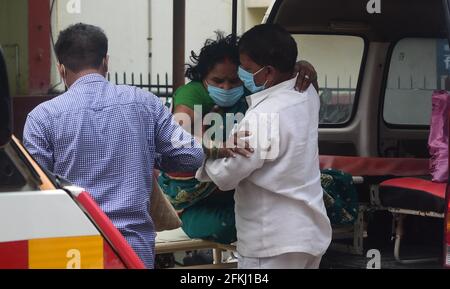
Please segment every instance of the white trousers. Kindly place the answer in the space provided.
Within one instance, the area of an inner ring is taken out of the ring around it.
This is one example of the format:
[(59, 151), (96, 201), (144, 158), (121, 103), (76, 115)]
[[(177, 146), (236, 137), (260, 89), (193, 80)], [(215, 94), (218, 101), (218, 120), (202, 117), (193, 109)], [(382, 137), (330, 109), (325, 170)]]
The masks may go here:
[(250, 258), (239, 256), (238, 259), (238, 268), (241, 269), (319, 269), (322, 257), (323, 256), (317, 257), (304, 253), (289, 253), (281, 255), (267, 258)]

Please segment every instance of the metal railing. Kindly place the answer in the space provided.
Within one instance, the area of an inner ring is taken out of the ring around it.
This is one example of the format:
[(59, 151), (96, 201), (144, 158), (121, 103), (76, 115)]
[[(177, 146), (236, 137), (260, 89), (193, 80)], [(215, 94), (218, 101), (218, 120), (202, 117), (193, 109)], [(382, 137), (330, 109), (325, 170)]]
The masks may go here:
[[(329, 87), (329, 77), (325, 74), (323, 82), (318, 82), (322, 84), (319, 88), (319, 92), (321, 104), (320, 115), (320, 124), (339, 124), (347, 122), (350, 118), (353, 111), (354, 102), (355, 100), (356, 88), (353, 88), (353, 81), (352, 76), (349, 76), (348, 80), (342, 81), (342, 77), (338, 76), (336, 78), (336, 87)], [(341, 84), (345, 82), (345, 86)]]
[[(339, 124), (344, 123), (349, 120), (352, 114), (355, 99), (356, 89), (353, 87), (354, 83), (351, 76), (343, 82), (341, 77), (337, 76), (333, 84), (336, 84), (336, 87), (328, 87), (329, 77), (325, 75), (319, 91), (321, 101), (320, 120), (321, 124)], [(443, 76), (437, 78), (431, 78), (426, 76), (412, 75), (399, 75), (395, 76), (391, 75), (388, 80), (386, 90), (405, 91), (402, 93), (409, 93), (409, 91), (423, 91), (425, 97), (431, 97), (431, 91), (438, 89), (450, 89), (450, 78)], [(346, 83), (343, 88), (342, 83)]]
[[(350, 76), (348, 80), (348, 87), (341, 86), (342, 78), (338, 76), (336, 80), (337, 87), (328, 87), (328, 76), (325, 75), (323, 86), (320, 88), (319, 93), (321, 101), (321, 110), (320, 119), (322, 124), (337, 124), (345, 122), (350, 118), (352, 112), (356, 89), (352, 87), (352, 77)], [(110, 81), (118, 85), (122, 84), (129, 85), (148, 90), (162, 99), (162, 101), (170, 108), (172, 104), (173, 86), (169, 81), (169, 78), (167, 72), (162, 78), (160, 74), (156, 74), (156, 83), (152, 83), (152, 74), (119, 73), (108, 73), (107, 78)]]
[(445, 82), (447, 77), (441, 77), (441, 79), (430, 79), (426, 77), (428, 76), (419, 77), (411, 75), (409, 76), (398, 76), (394, 78), (389, 77), (388, 81), (388, 85), (387, 89), (406, 90), (425, 90), (427, 91), (439, 89), (445, 89), (446, 84)]
[(134, 86), (140, 88), (145, 89), (159, 97), (163, 99), (168, 106), (172, 103), (173, 85), (169, 82), (169, 78), (167, 73), (164, 75), (163, 80), (160, 74), (156, 74), (156, 83), (152, 83), (152, 74), (148, 74), (144, 75), (143, 73), (138, 74), (132, 73), (130, 75), (125, 72), (120, 74), (116, 72), (112, 74), (108, 73), (107, 77), (108, 81), (115, 83), (117, 85), (121, 85), (121, 84)]

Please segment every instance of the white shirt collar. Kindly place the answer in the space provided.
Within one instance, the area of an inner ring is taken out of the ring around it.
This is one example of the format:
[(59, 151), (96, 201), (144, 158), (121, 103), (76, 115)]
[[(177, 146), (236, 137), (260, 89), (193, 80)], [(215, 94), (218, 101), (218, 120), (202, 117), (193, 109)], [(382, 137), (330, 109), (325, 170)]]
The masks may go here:
[(252, 108), (257, 106), (263, 101), (276, 91), (283, 89), (294, 89), (296, 84), (297, 76), (297, 74), (295, 77), (291, 79), (264, 90), (260, 92), (251, 95), (246, 98), (249, 108)]

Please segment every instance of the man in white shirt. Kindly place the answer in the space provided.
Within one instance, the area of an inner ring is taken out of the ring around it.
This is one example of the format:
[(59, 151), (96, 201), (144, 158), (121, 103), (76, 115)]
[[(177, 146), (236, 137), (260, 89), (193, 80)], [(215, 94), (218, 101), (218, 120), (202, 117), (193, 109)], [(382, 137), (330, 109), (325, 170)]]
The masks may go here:
[(254, 94), (247, 98), (249, 109), (244, 119), (237, 127), (235, 131), (248, 131), (252, 134), (247, 140), (256, 151), (250, 158), (241, 157), (207, 161), (197, 173), (197, 178), (202, 181), (214, 181), (223, 192), (235, 188), (237, 240), (237, 248), (239, 255), (239, 269), (276, 269), (319, 268), (320, 262), (331, 241), (331, 228), (324, 204), (320, 178), (318, 143), (318, 123), (320, 102), (317, 92), (313, 86), (303, 93), (295, 90), (295, 77), (293, 73), (298, 54), (296, 42), (288, 32), (276, 25), (263, 24), (255, 27), (243, 35), (239, 44), (241, 63), (239, 75), (247, 88)]

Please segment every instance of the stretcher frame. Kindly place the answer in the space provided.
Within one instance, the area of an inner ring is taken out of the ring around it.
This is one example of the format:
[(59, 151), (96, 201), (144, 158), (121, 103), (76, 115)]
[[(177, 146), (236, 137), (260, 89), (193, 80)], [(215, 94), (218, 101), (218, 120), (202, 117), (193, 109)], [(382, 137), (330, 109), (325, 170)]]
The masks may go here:
[[(208, 249), (213, 249), (213, 264), (202, 265), (198, 266), (183, 266), (178, 269), (230, 269), (237, 268), (237, 262), (233, 262), (229, 263), (224, 261), (224, 253), (228, 251), (231, 252), (236, 252), (236, 246), (232, 245), (227, 245), (205, 240), (189, 238), (181, 229), (171, 231), (159, 232), (156, 241), (156, 254), (162, 254)], [(174, 233), (178, 234), (175, 236), (169, 236)]]
[(394, 257), (396, 261), (401, 264), (415, 264), (433, 262), (439, 261), (439, 258), (431, 258), (409, 259), (403, 259), (400, 254), (401, 250), (401, 243), (404, 233), (404, 221), (407, 216), (416, 216), (432, 218), (437, 218), (444, 219), (446, 214), (429, 211), (425, 211), (404, 209), (400, 208), (388, 207), (384, 207), (381, 203), (379, 195), (379, 185), (372, 185), (370, 193), (371, 204), (378, 210), (382, 210), (390, 212), (393, 215), (392, 228), (394, 243)]

